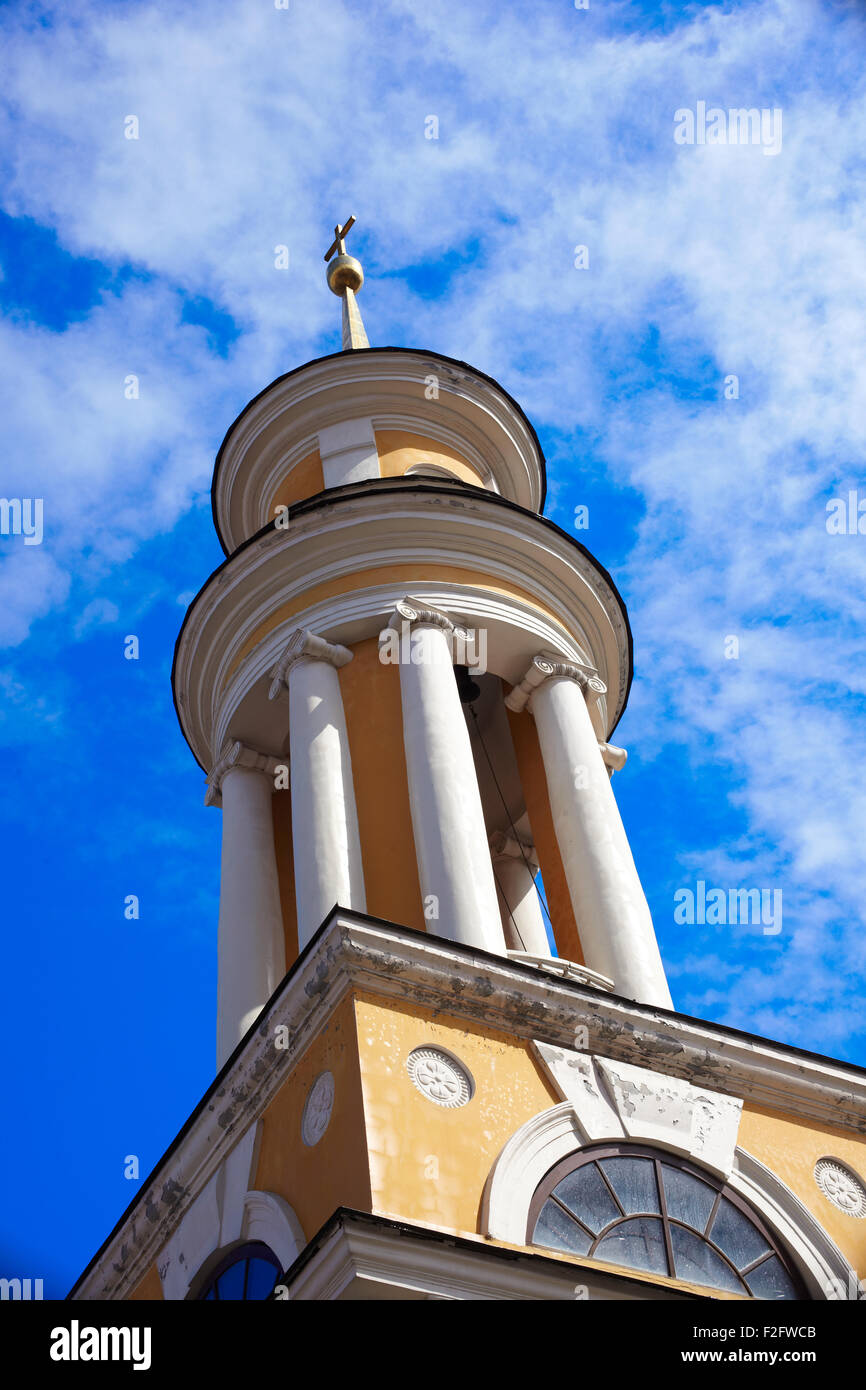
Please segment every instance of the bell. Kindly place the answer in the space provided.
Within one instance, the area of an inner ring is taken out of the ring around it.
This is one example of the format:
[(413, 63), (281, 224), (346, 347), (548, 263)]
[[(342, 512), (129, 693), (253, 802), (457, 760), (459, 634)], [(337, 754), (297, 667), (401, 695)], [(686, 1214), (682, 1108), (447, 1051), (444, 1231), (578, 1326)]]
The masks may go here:
[(454, 665), (454, 671), (460, 700), (463, 705), (470, 704), (480, 696), (481, 692), (480, 686), (470, 677), (468, 667), (464, 665)]

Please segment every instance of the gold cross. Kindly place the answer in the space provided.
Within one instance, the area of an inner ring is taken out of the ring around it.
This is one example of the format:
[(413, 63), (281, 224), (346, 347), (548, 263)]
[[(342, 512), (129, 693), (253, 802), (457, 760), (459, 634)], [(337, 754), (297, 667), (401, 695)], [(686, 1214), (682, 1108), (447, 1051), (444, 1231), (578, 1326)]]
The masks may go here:
[(341, 228), (339, 224), (335, 227), (335, 239), (323, 258), (327, 262), (336, 251), (340, 256), (345, 254), (344, 238), (355, 222), (355, 216), (351, 215), (347, 221)]

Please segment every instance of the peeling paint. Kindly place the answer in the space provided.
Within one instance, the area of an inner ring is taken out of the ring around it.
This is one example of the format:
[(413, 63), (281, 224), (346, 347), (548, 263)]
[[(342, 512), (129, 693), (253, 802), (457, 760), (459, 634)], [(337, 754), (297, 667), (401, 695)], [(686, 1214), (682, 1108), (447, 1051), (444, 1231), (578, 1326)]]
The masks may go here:
[[(194, 1115), (120, 1227), (101, 1250), (70, 1296), (124, 1298), (141, 1282), (185, 1210), (206, 1185), (232, 1145), (238, 1127), (260, 1116), (318, 1035), (326, 1029), (340, 1000), (348, 993), (371, 991), (411, 1007), (424, 1006), (436, 1018), (448, 1013), (471, 1027), (504, 1034), (517, 1045), (540, 1039), (568, 1060), (567, 1069), (584, 1096), (594, 1092), (571, 1048), (577, 1019), (587, 1029), (594, 1053), (612, 1063), (663, 1072), (674, 1081), (754, 1104), (801, 1123), (833, 1124), (853, 1136), (866, 1134), (866, 1075), (846, 1064), (794, 1055), (793, 1049), (604, 994), (555, 974), (494, 957), (479, 960), (479, 953), (437, 937), (419, 941), (418, 935), (355, 913), (336, 913), (309, 956), (293, 967), (260, 1023), (246, 1038), (227, 1074)], [(699, 1110), (693, 1142), (703, 1144), (703, 1131), (715, 1125), (715, 1111)], [(641, 1103), (640, 1086), (626, 1091), (624, 1111), (627, 1120)], [(290, 1046), (276, 1053), (271, 1040), (275, 1026), (285, 1027)], [(701, 1107), (711, 1103), (711, 1097), (699, 1096)]]

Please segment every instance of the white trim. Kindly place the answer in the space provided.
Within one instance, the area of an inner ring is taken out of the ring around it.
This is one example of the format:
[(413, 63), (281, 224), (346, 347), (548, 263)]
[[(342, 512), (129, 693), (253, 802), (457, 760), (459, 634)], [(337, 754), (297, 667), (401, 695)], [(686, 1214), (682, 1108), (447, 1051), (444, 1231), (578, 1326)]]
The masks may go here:
[(284, 1284), (289, 1301), (379, 1300), (536, 1301), (610, 1300), (629, 1301), (649, 1299), (675, 1301), (695, 1296), (670, 1284), (661, 1285), (633, 1272), (617, 1272), (598, 1264), (557, 1259), (549, 1252), (504, 1250), (479, 1243), (476, 1248), (458, 1247), (405, 1224), (373, 1226), (346, 1213), (313, 1253), (292, 1271)]
[[(578, 1024), (592, 1038), (603, 1039), (606, 1057), (656, 1069), (664, 1057), (665, 1076), (710, 1083), (715, 1091), (821, 1125), (831, 1125), (860, 1135), (866, 1127), (866, 1078), (859, 1069), (707, 1023), (631, 1002), (570, 982), (546, 970), (521, 965), (431, 936), (425, 937), (351, 913), (336, 911), (313, 949), (294, 968), (257, 1026), (250, 1031), (228, 1070), (222, 1073), (173, 1147), (143, 1185), (138, 1200), (106, 1242), (74, 1290), (73, 1299), (122, 1299), (135, 1289), (238, 1139), (266, 1110), (350, 990), (367, 990), (404, 1005), (442, 1009), (478, 1028), (562, 1048), (571, 1047)], [(290, 1047), (274, 1050), (274, 1029), (285, 1027)], [(461, 990), (455, 995), (454, 979), (461, 979)]]
[(208, 1260), (240, 1238), (243, 1218), (244, 1193), (254, 1179), (261, 1141), (261, 1124), (252, 1123), (227, 1153), (223, 1152), (205, 1185), (199, 1188), (192, 1201), (188, 1203), (172, 1233), (159, 1252), (158, 1269), (165, 1301), (177, 1301), (185, 1299), (193, 1282)]
[(735, 1167), (730, 1179), (730, 1186), (749, 1202), (778, 1234), (798, 1263), (813, 1299), (857, 1299), (858, 1282), (856, 1272), (817, 1219), (777, 1175), (747, 1151), (738, 1146), (735, 1156)]
[[(609, 691), (590, 706), (597, 737), (605, 739), (624, 704), (628, 674), (628, 639), (623, 612), (607, 581), (583, 553), (536, 519), (506, 509), (484, 490), (436, 492), (397, 490), (380, 493), (375, 489), (299, 515), (286, 530), (275, 528), (227, 562), (191, 607), (178, 645), (174, 684), (181, 725), (201, 765), (210, 765), (229, 731), (277, 756), (282, 752), (285, 725), (263, 707), (253, 687), (262, 674), (262, 650), (273, 663), (295, 626), (311, 627), (331, 641), (349, 645), (376, 632), (376, 625), (408, 587), (395, 568), (412, 564), (476, 570), (480, 581), (411, 581), (411, 588), (432, 607), (448, 607), (471, 623), (503, 622), (495, 672), (511, 683), (520, 680), (541, 646), (568, 661), (595, 667)], [(297, 611), (240, 657), (255, 633), (284, 605), (298, 603)], [(326, 600), (304, 601), (315, 585), (346, 579), (345, 591)], [(377, 580), (359, 590), (358, 570), (395, 569), (393, 585)], [(498, 584), (517, 587), (527, 598), (496, 592)], [(243, 710), (234, 725), (232, 716), (249, 696), (256, 708)]]
[(546, 1174), (560, 1161), (585, 1146), (586, 1136), (571, 1102), (565, 1101), (532, 1117), (508, 1141), (497, 1158), (488, 1176), (482, 1199), (480, 1230), (482, 1235), (520, 1246), (526, 1245), (526, 1230), (532, 1197)]
[(562, 957), (536, 955), (522, 950), (511, 949), (506, 952), (509, 959), (541, 968), (583, 984), (609, 992), (614, 991), (614, 982), (608, 977), (583, 965), (568, 960)]
[[(400, 432), (419, 435), (434, 445), (439, 445), (443, 453), (453, 452), (475, 472), (484, 488), (502, 495), (502, 491), (497, 484), (495, 474), (483, 452), (468, 442), (465, 434), (443, 428), (440, 421), (424, 421), (421, 430), (417, 418), (410, 415), (394, 413), (388, 416), (378, 416), (373, 419), (374, 430), (378, 433), (389, 432)], [(504, 465), (501, 455), (497, 455), (497, 462), (501, 471)], [(484, 443), (488, 456), (490, 452), (489, 443), (485, 439)]]
[(318, 431), (318, 441), (325, 488), (337, 487), (356, 482), (379, 478), (379, 460), (372, 422), (369, 418), (361, 416), (333, 424), (323, 425)]
[(253, 529), (258, 530), (268, 522), (273, 521), (276, 514), (275, 508), (268, 512), (267, 504), (275, 495), (279, 487), (289, 480), (295, 467), (318, 451), (318, 434), (314, 431), (298, 441), (294, 441), (272, 459), (268, 473), (263, 474), (260, 482), (261, 494), (259, 501), (259, 525)]
[[(533, 1117), (512, 1136), (492, 1166), (482, 1199), (481, 1234), (517, 1245), (524, 1245), (532, 1198), (545, 1175), (562, 1159), (607, 1139), (622, 1142), (622, 1133), (598, 1133), (588, 1140), (573, 1103), (566, 1101)], [(831, 1238), (789, 1188), (770, 1170), (745, 1151), (737, 1147), (727, 1183), (766, 1220), (795, 1261), (814, 1299), (839, 1298), (839, 1291), (857, 1288), (856, 1273)], [(643, 1139), (658, 1148), (679, 1154), (682, 1150), (652, 1134)], [(637, 1143), (641, 1137), (638, 1126), (627, 1138)]]
[[(401, 422), (396, 427), (431, 438), (454, 439), (461, 454), (479, 456), (497, 491), (533, 511), (541, 504), (542, 473), (539, 450), (528, 423), (501, 390), (469, 369), (454, 374), (446, 363), (426, 362), (415, 353), (366, 351), (313, 362), (268, 387), (230, 428), (223, 445), (214, 495), (215, 513), (230, 553), (263, 524), (262, 513), (287, 460), (296, 455), (299, 438), (306, 444), (322, 430), (358, 418)], [(433, 372), (441, 381), (437, 399), (425, 397), (425, 378)]]
[(459, 475), (443, 466), (424, 462), (420, 462), (408, 466), (400, 476), (407, 477), (422, 477), (443, 478), (460, 481)]
[(240, 1235), (246, 1240), (256, 1240), (264, 1242), (279, 1258), (283, 1272), (291, 1265), (307, 1244), (303, 1229), (294, 1209), (284, 1198), (272, 1192), (252, 1189), (243, 1197), (243, 1216)]

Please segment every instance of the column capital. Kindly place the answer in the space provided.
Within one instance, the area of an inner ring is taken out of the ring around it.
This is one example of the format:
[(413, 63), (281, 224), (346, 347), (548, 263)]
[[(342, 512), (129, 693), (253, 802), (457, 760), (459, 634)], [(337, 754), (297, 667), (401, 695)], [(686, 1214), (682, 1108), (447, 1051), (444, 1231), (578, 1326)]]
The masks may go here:
[(521, 712), (526, 706), (534, 692), (546, 681), (553, 678), (565, 678), (573, 680), (582, 688), (585, 695), (589, 690), (596, 694), (606, 693), (607, 687), (599, 677), (596, 668), (578, 662), (568, 661), (554, 653), (542, 652), (534, 657), (523, 679), (514, 686), (505, 700), (506, 706), (514, 712)]
[(332, 644), (320, 636), (305, 628), (298, 628), (291, 635), (285, 651), (279, 661), (270, 673), (271, 681), (269, 692), (269, 700), (275, 700), (287, 685), (290, 669), (298, 662), (305, 660), (323, 661), (337, 668), (344, 666), (353, 659), (353, 653), (347, 648), (338, 644)]
[(235, 768), (259, 772), (270, 778), (275, 777), (278, 768), (285, 766), (285, 761), (273, 755), (263, 753), (250, 747), (239, 741), (229, 744), (207, 778), (207, 788), (205, 799), (205, 806), (222, 805), (221, 788), (224, 777)]
[(411, 626), (415, 624), (439, 627), (449, 633), (455, 630), (454, 625), (449, 617), (442, 611), (424, 606), (422, 600), (407, 596), (397, 602), (388, 621), (388, 627), (393, 628), (400, 622), (406, 622)]
[(489, 840), (491, 855), (493, 859), (505, 858), (528, 864), (533, 874), (537, 873), (540, 866), (535, 846), (519, 839), (505, 831), (497, 830), (492, 833)]

